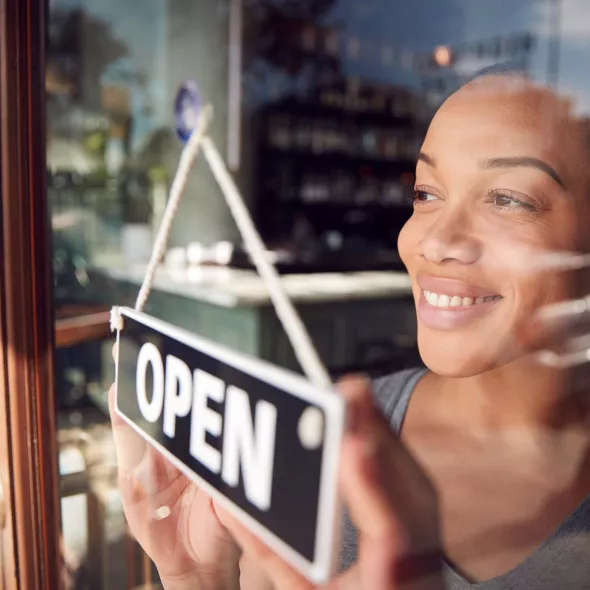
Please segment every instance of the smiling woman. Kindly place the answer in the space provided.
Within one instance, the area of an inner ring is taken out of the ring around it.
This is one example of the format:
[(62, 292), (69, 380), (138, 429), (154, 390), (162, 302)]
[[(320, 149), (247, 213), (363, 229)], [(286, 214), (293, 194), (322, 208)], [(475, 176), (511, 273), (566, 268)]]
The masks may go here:
[(549, 252), (575, 249), (578, 241), (576, 225), (587, 181), (581, 174), (583, 156), (586, 152), (577, 123), (562, 103), (547, 90), (515, 76), (487, 76), (471, 82), (447, 101), (432, 122), (418, 159), (413, 216), (399, 236), (400, 254), (412, 277), (419, 318), (419, 339), (422, 358), (436, 373), (469, 377), (523, 357), (515, 335), (518, 326), (527, 322), (538, 307), (565, 298), (569, 286), (561, 276), (527, 272), (536, 256)]
[[(378, 381), (374, 390), (392, 426), (434, 482), (440, 501), (444, 570), (448, 589), (464, 589), (476, 584), (482, 590), (585, 588), (590, 580), (590, 473), (587, 467), (590, 456), (588, 396), (572, 388), (572, 374), (541, 366), (533, 352), (542, 342), (523, 338), (543, 307), (575, 296), (579, 281), (543, 266), (548, 254), (584, 250), (588, 212), (588, 151), (581, 125), (568, 106), (548, 90), (516, 75), (487, 75), (472, 81), (449, 98), (434, 117), (418, 157), (414, 198), (414, 213), (399, 235), (399, 251), (411, 277), (417, 313), (419, 350), (427, 369), (402, 372)], [(343, 561), (346, 566), (355, 558), (355, 533), (350, 525), (345, 534)]]

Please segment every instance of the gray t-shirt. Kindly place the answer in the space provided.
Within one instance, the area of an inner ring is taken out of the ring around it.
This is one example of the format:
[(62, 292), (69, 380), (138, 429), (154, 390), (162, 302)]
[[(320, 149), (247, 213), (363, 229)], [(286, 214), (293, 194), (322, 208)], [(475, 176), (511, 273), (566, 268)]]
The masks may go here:
[[(509, 572), (487, 581), (476, 583), (471, 583), (458, 574), (447, 562), (442, 563), (447, 590), (590, 590), (590, 495), (580, 505), (544, 543), (531, 555)], [(399, 433), (403, 422), (411, 395), (417, 383), (426, 371), (422, 369), (412, 369), (400, 372), (378, 380), (374, 384), (374, 392), (380, 407), (389, 421), (394, 432)], [(347, 569), (356, 560), (357, 548), (357, 533), (349, 518), (345, 515), (341, 555), (341, 570)]]

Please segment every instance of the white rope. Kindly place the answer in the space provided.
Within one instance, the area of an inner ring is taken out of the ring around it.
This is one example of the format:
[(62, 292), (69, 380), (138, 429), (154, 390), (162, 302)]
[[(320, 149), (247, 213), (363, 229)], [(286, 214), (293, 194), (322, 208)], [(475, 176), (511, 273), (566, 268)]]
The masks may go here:
[(200, 115), (198, 124), (183, 151), (164, 216), (156, 238), (151, 258), (136, 304), (136, 310), (141, 311), (144, 307), (150, 292), (157, 267), (164, 255), (173, 219), (179, 205), (191, 166), (202, 146), (204, 155), (223, 194), (244, 241), (245, 246), (266, 286), (278, 317), (283, 326), (301, 366), (310, 381), (315, 385), (322, 388), (331, 388), (331, 380), (298, 313), (285, 290), (275, 267), (270, 261), (268, 252), (253, 222), (248, 209), (213, 141), (207, 134), (208, 125), (212, 115), (212, 107), (208, 104)]
[(205, 105), (198, 119), (198, 123), (182, 152), (177, 171), (171, 189), (170, 194), (162, 220), (153, 248), (151, 256), (144, 279), (135, 304), (135, 308), (138, 312), (143, 310), (152, 287), (157, 267), (165, 254), (172, 224), (181, 200), (193, 162), (197, 156), (202, 142), (212, 117), (212, 109), (211, 105)]
[(331, 387), (331, 381), (327, 372), (321, 361), (305, 327), (284, 288), (276, 269), (269, 259), (268, 253), (258, 232), (255, 227), (247, 207), (212, 140), (207, 135), (202, 142), (203, 153), (223, 193), (249, 253), (260, 275), (265, 282), (276, 312), (288, 336), (297, 358), (310, 381), (319, 387), (326, 388)]

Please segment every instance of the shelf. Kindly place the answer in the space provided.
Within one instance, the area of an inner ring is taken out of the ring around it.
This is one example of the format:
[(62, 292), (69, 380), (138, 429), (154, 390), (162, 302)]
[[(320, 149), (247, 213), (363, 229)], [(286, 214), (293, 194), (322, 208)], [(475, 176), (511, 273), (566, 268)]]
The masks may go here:
[(328, 201), (305, 202), (301, 201), (289, 201), (285, 202), (279, 201), (273, 201), (282, 208), (305, 209), (346, 209), (350, 211), (365, 211), (401, 210), (412, 211), (412, 207), (410, 203), (391, 203), (373, 202), (362, 204), (350, 202)]
[(272, 158), (297, 160), (300, 164), (302, 160), (309, 164), (313, 162), (317, 162), (323, 165), (330, 162), (347, 166), (354, 165), (361, 167), (386, 167), (390, 170), (401, 170), (414, 172), (416, 165), (416, 159), (410, 158), (399, 158), (395, 159), (377, 158), (364, 155), (357, 155), (332, 152), (316, 153), (309, 151), (305, 151), (294, 149), (282, 149), (268, 146), (261, 149), (262, 154)]
[(311, 101), (299, 101), (291, 98), (272, 105), (262, 110), (260, 114), (264, 117), (280, 115), (299, 116), (309, 118), (326, 118), (367, 123), (383, 124), (403, 126), (407, 128), (419, 128), (423, 126), (419, 115), (410, 113), (403, 115), (398, 115), (386, 110), (381, 112), (369, 111), (355, 111)]

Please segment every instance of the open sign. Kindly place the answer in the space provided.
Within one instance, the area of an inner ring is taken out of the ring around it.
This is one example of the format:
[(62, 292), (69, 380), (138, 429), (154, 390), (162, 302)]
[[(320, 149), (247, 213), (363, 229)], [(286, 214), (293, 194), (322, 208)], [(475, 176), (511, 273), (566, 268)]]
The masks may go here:
[(243, 355), (144, 314), (121, 307), (118, 311), (123, 321), (118, 328), (117, 389), (116, 410), (131, 426), (177, 467), (218, 501), (287, 561), (314, 582), (323, 583), (333, 571), (340, 510), (337, 491), (337, 472), (345, 415), (345, 402), (334, 392), (317, 389), (302, 377), (260, 360)]

